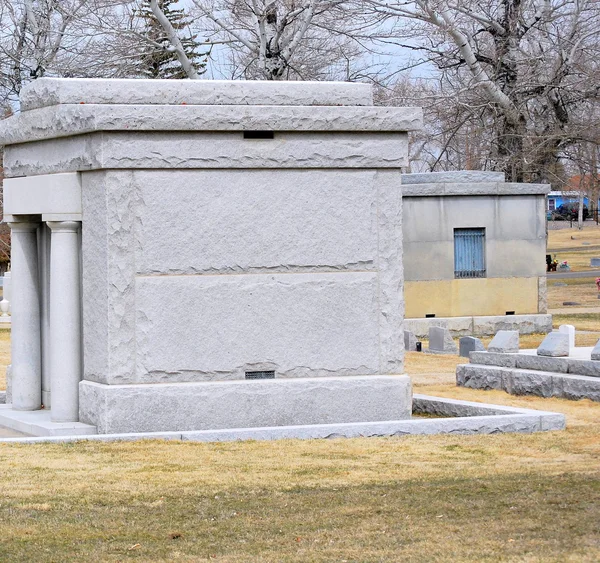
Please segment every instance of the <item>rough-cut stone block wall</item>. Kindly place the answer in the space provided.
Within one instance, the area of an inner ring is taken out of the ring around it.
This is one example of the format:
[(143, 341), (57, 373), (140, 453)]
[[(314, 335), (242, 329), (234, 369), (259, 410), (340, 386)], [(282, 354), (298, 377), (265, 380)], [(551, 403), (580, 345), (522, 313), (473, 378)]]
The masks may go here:
[(312, 377), (403, 373), (403, 349), (400, 335), (403, 314), (401, 189), (398, 170), (332, 169), (236, 170), (151, 170), (83, 172), (83, 236), (85, 380), (112, 384), (243, 379), (247, 370), (275, 370), (278, 377)]

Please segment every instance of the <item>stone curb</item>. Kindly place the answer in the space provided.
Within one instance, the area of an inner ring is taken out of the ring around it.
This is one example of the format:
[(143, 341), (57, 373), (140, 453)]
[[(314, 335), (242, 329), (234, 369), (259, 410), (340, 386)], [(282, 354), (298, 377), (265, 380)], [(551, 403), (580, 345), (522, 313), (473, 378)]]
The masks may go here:
[(574, 400), (589, 399), (600, 403), (600, 378), (587, 376), (546, 371), (528, 370), (506, 367), (472, 364), (457, 365), (456, 380), (458, 386), (476, 389), (491, 389), (502, 390), (513, 395), (531, 395), (543, 397), (554, 397)]
[(413, 413), (418, 414), (430, 414), (449, 418), (437, 418), (374, 422), (277, 427), (249, 428), (187, 432), (138, 433), (104, 435), (12, 438), (1, 439), (0, 443), (32, 444), (37, 443), (61, 443), (81, 441), (91, 441), (110, 442), (149, 439), (214, 442), (253, 440), (300, 439), (317, 439), (419, 435), (450, 434), (488, 434), (506, 432), (527, 433), (565, 429), (566, 420), (563, 414), (427, 396), (418, 394), (413, 396)]
[(469, 357), (472, 364), (511, 368), (515, 368), (523, 370), (541, 371), (600, 378), (600, 361), (596, 360), (588, 360), (576, 358), (540, 356), (535, 354), (483, 352), (478, 351), (471, 352)]

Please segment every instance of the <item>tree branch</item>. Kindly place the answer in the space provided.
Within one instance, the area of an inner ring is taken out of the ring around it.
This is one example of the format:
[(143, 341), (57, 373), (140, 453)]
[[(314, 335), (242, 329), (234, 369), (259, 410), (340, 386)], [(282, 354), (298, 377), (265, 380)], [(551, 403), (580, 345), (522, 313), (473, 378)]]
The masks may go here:
[(158, 5), (158, 0), (150, 0), (150, 7), (157, 20), (165, 32), (171, 44), (175, 50), (178, 59), (189, 79), (199, 79), (199, 76), (193, 64), (188, 57), (181, 41), (171, 23)]

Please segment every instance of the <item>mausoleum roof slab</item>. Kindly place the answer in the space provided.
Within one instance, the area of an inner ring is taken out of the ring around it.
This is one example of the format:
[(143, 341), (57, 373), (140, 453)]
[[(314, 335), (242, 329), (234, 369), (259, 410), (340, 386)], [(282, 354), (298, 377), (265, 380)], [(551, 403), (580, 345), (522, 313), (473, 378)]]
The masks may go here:
[(368, 84), (343, 82), (285, 81), (172, 80), (132, 79), (44, 78), (33, 81), (24, 87), (20, 95), (22, 112), (48, 106), (64, 104), (187, 105), (250, 105), (299, 106), (373, 106), (372, 86)]
[(322, 106), (158, 105), (134, 105), (66, 104), (46, 107), (23, 112), (0, 122), (0, 144), (7, 145), (78, 135), (98, 131), (249, 131), (256, 130), (281, 131), (366, 132), (403, 132), (421, 129), (422, 123), (422, 108), (349, 106), (330, 107)]

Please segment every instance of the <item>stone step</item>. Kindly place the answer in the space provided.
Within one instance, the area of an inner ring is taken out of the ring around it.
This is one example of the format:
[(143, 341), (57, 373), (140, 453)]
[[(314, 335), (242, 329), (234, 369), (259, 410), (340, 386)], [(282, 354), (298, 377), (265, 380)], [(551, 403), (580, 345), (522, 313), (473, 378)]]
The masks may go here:
[(577, 400), (586, 398), (591, 400), (600, 402), (600, 378), (574, 374), (559, 373), (550, 371), (531, 370), (470, 363), (457, 366), (456, 381), (458, 386), (488, 390), (492, 389), (501, 390), (514, 395), (534, 395), (544, 397), (556, 397)]
[(600, 378), (600, 361), (596, 360), (588, 360), (564, 357), (553, 357), (539, 356), (535, 354), (511, 353), (471, 352), (469, 356), (472, 364), (529, 370), (549, 372), (596, 377)]

